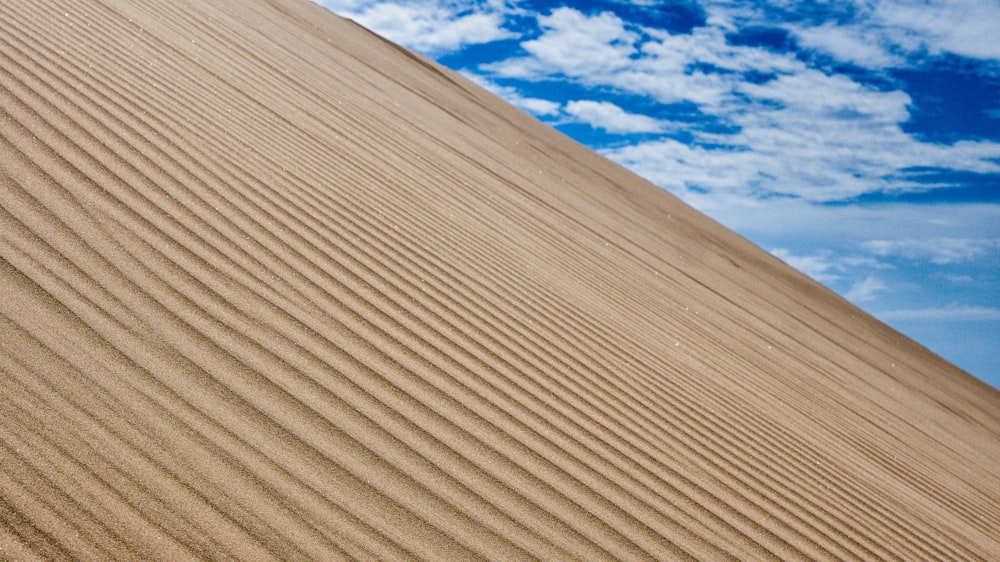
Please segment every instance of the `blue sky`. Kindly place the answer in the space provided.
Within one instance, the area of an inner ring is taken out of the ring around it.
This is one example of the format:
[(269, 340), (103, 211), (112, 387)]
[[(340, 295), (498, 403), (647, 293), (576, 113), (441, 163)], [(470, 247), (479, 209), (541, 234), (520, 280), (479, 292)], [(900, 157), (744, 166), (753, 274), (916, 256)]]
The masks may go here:
[(711, 0), (567, 2), (499, 0), (452, 2), (445, 0), (314, 0), (328, 8), (460, 72), (543, 121), (663, 187), (834, 290), (882, 320), (995, 387), (1000, 387), (1000, 39), (1000, 0), (768, 1)]

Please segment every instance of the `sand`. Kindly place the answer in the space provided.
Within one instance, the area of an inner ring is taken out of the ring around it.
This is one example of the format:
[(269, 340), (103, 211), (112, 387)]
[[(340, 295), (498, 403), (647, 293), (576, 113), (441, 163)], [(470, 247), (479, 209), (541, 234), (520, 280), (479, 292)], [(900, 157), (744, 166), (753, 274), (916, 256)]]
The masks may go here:
[(534, 120), (464, 79), (304, 0), (67, 0), (12, 0), (0, 4), (0, 556), (27, 560), (346, 559), (508, 560), (771, 559), (995, 560), (1000, 552), (1000, 393), (944, 361), (677, 199)]

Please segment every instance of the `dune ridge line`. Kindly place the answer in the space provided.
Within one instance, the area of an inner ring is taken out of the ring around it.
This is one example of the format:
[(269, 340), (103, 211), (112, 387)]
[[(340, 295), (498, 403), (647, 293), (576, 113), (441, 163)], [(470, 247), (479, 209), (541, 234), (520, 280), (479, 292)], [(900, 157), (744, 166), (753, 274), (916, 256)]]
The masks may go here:
[(0, 560), (366, 559), (491, 560), (989, 560), (1000, 554), (1000, 394), (667, 193), (531, 118), (461, 76), (303, 0), (183, 0), (167, 3), (130, 0), (10, 1), (0, 12)]

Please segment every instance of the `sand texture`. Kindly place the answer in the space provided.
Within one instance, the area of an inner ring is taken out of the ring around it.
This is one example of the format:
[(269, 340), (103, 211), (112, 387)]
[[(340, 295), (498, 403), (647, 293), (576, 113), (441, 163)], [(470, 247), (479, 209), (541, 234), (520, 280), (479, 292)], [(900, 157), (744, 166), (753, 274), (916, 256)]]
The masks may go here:
[(1000, 394), (674, 198), (452, 73), (304, 0), (4, 0), (0, 16), (0, 558), (19, 560), (307, 560), (368, 559), (622, 560), (743, 559), (997, 560), (1000, 555)]

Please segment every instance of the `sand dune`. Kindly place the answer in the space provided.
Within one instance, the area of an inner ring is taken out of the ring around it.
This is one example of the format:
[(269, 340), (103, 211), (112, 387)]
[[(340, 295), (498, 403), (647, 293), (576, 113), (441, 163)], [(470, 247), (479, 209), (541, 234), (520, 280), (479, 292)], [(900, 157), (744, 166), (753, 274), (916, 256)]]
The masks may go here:
[(530, 118), (463, 79), (305, 1), (12, 0), (0, 8), (0, 559), (495, 559), (499, 560), (772, 559), (996, 560), (1000, 553), (1000, 395), (669, 195)]

